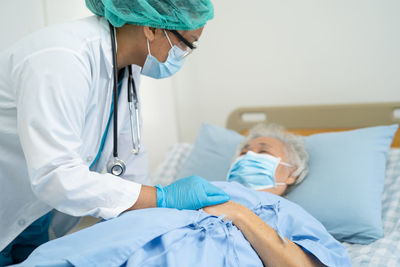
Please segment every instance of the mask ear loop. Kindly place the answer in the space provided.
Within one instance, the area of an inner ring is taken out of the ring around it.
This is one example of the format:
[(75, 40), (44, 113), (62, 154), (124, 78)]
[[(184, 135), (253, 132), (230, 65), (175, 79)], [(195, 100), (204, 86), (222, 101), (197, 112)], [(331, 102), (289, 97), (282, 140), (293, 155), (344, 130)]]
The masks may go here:
[[(163, 30), (165, 35), (166, 35), (166, 37), (172, 49), (172, 46), (173, 48), (172, 42), (171, 42), (169, 37), (165, 30)], [(147, 43), (148, 52), (151, 56), (152, 55), (151, 52), (150, 48), (149, 41), (150, 40), (146, 39)]]
[(171, 42), (169, 37), (166, 31), (164, 30), (163, 29), (165, 36), (166, 34), (166, 37), (171, 47), (172, 49), (173, 47), (172, 42)]
[(150, 47), (149, 42), (149, 41), (150, 40), (146, 39), (147, 40), (147, 44), (148, 50), (149, 55), (151, 55)]
[[(280, 164), (286, 167), (290, 168), (294, 168), (295, 166), (291, 164), (284, 162), (281, 161), (279, 157), (280, 162), (279, 160), (278, 166)], [(275, 183), (276, 187), (279, 186), (285, 186), (288, 184), (284, 182), (277, 182)], [(275, 176), (274, 179), (276, 180)], [(290, 177), (289, 175), (288, 179)]]
[[(283, 162), (280, 162), (278, 163), (286, 167), (291, 168), (296, 168), (296, 169), (290, 172), (290, 174), (287, 179), (290, 178), (293, 173), (297, 168), (297, 167), (291, 164)], [(283, 186), (287, 185), (287, 183), (283, 182), (279, 182), (281, 183), (276, 183), (277, 187), (278, 185)]]
[(294, 165), (280, 161), (279, 164), (280, 164), (287, 167), (291, 168), (296, 167)]

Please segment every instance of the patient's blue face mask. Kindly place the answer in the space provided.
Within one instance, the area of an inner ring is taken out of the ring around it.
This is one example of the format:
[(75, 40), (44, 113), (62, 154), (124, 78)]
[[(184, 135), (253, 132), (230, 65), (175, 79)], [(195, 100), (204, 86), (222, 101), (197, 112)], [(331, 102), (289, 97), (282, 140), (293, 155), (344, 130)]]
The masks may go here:
[(275, 179), (275, 173), (277, 168), (279, 164), (289, 167), (294, 167), (287, 163), (281, 162), (281, 159), (267, 154), (260, 154), (250, 151), (248, 151), (244, 156), (238, 157), (232, 165), (227, 178), (229, 182), (234, 181), (239, 183), (249, 188), (253, 189), (258, 190), (276, 187), (278, 185), (287, 185), (284, 183), (277, 183)]
[(155, 57), (151, 55), (149, 42), (147, 39), (148, 54), (144, 64), (141, 72), (143, 75), (151, 77), (156, 79), (160, 79), (169, 77), (176, 73), (183, 66), (185, 59), (185, 54), (187, 53), (175, 45), (173, 46), (165, 30), (164, 29), (164, 34), (165, 34), (171, 47), (169, 51), (167, 60), (164, 62), (159, 62)]

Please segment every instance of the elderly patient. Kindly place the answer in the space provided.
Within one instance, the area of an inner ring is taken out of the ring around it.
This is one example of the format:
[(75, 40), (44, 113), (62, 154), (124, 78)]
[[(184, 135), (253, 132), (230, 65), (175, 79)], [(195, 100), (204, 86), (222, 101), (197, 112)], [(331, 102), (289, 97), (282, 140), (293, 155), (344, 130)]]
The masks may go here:
[(276, 124), (258, 124), (250, 130), (248, 135), (239, 146), (236, 154), (237, 158), (230, 170), (228, 180), (238, 182), (249, 188), (278, 195), (282, 195), (291, 190), (293, 186), (303, 181), (308, 172), (308, 154), (304, 144), (304, 140), (301, 136), (297, 136), (286, 131), (283, 127)]
[(237, 155), (227, 176), (228, 182), (213, 182), (231, 196), (230, 202), (214, 206), (210, 206), (198, 211), (160, 208), (146, 209), (128, 212), (115, 219), (103, 222), (73, 234), (49, 242), (36, 249), (22, 265), (27, 266), (153, 266), (341, 266), (351, 266), (348, 255), (344, 247), (332, 237), (318, 221), (297, 205), (282, 197), (288, 190), (295, 190), (294, 185), (299, 183), (306, 177), (308, 156), (302, 138), (285, 132), (283, 128), (276, 125), (259, 125), (250, 130), (249, 134), (239, 147)]
[[(234, 181), (254, 190), (263, 191), (278, 195), (284, 195), (287, 190), (304, 179), (308, 171), (307, 161), (308, 157), (303, 138), (286, 132), (283, 127), (273, 124), (266, 125), (260, 124), (250, 130), (248, 135), (239, 146), (237, 153), (238, 158), (233, 163), (228, 175), (228, 181)], [(319, 260), (285, 237), (283, 241), (278, 233), (252, 211), (244, 206), (233, 201), (222, 204), (204, 208), (205, 212), (218, 216), (225, 214), (242, 232), (266, 266), (275, 266), (291, 265), (295, 266), (301, 263), (306, 266), (314, 266), (320, 264)]]

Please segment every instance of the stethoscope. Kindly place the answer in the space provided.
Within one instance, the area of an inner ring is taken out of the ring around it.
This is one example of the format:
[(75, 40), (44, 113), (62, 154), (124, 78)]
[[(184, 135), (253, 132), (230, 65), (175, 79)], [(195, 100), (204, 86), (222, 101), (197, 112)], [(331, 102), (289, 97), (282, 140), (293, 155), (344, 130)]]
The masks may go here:
[[(114, 100), (113, 109), (113, 160), (109, 162), (107, 167), (107, 171), (113, 175), (120, 176), (124, 174), (126, 170), (126, 165), (124, 161), (118, 158), (118, 89), (118, 71), (116, 53), (116, 47), (115, 28), (109, 23), (110, 30), (112, 51), (113, 67), (113, 102)], [(128, 68), (128, 101), (130, 114), (130, 118), (131, 136), (133, 149), (132, 150), (132, 154), (138, 154), (141, 148), (140, 122), (139, 103), (138, 97), (132, 73), (132, 68), (131, 64)], [(135, 113), (136, 125), (136, 139), (134, 136), (134, 130), (133, 113)]]

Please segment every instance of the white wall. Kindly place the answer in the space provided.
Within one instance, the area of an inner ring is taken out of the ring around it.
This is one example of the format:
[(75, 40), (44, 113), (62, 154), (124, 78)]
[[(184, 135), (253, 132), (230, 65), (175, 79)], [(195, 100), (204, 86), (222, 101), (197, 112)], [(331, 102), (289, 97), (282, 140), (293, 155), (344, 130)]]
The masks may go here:
[(215, 17), (206, 27), (200, 40), (200, 48), (187, 62), (184, 69), (174, 78), (180, 141), (193, 141), (202, 121), (224, 126), (229, 113), (236, 108), (242, 106), (261, 106), (300, 105), (334, 103), (379, 102), (400, 101), (400, 1), (396, 0), (271, 0), (219, 0), (213, 2), (215, 6)]
[(42, 0), (0, 0), (0, 37), (0, 51), (5, 49), (24, 36), (38, 29), (42, 28), (45, 24), (44, 10), (42, 4)]
[(143, 76), (140, 90), (140, 94), (142, 109), (143, 123), (143, 142), (149, 154), (150, 162), (150, 169), (153, 170), (160, 164), (169, 148), (169, 147), (178, 142), (178, 133), (176, 115), (174, 93), (171, 79), (157, 80), (149, 78)]
[(43, 4), (45, 12), (46, 24), (49, 25), (66, 21), (80, 18), (85, 17), (92, 15), (92, 13), (86, 8), (84, 0), (43, 0)]
[[(0, 43), (0, 51), (10, 46), (15, 42), (24, 36), (47, 25), (84, 17), (92, 15), (90, 11), (86, 8), (84, 0), (0, 0), (0, 30), (1, 34)], [(176, 125), (176, 120), (175, 109), (171, 79), (158, 81), (146, 78), (144, 78), (140, 90), (140, 97), (142, 101), (142, 111), (144, 124), (143, 135), (143, 142), (147, 149), (149, 154), (151, 171), (161, 162), (168, 148), (178, 140), (178, 135)]]

